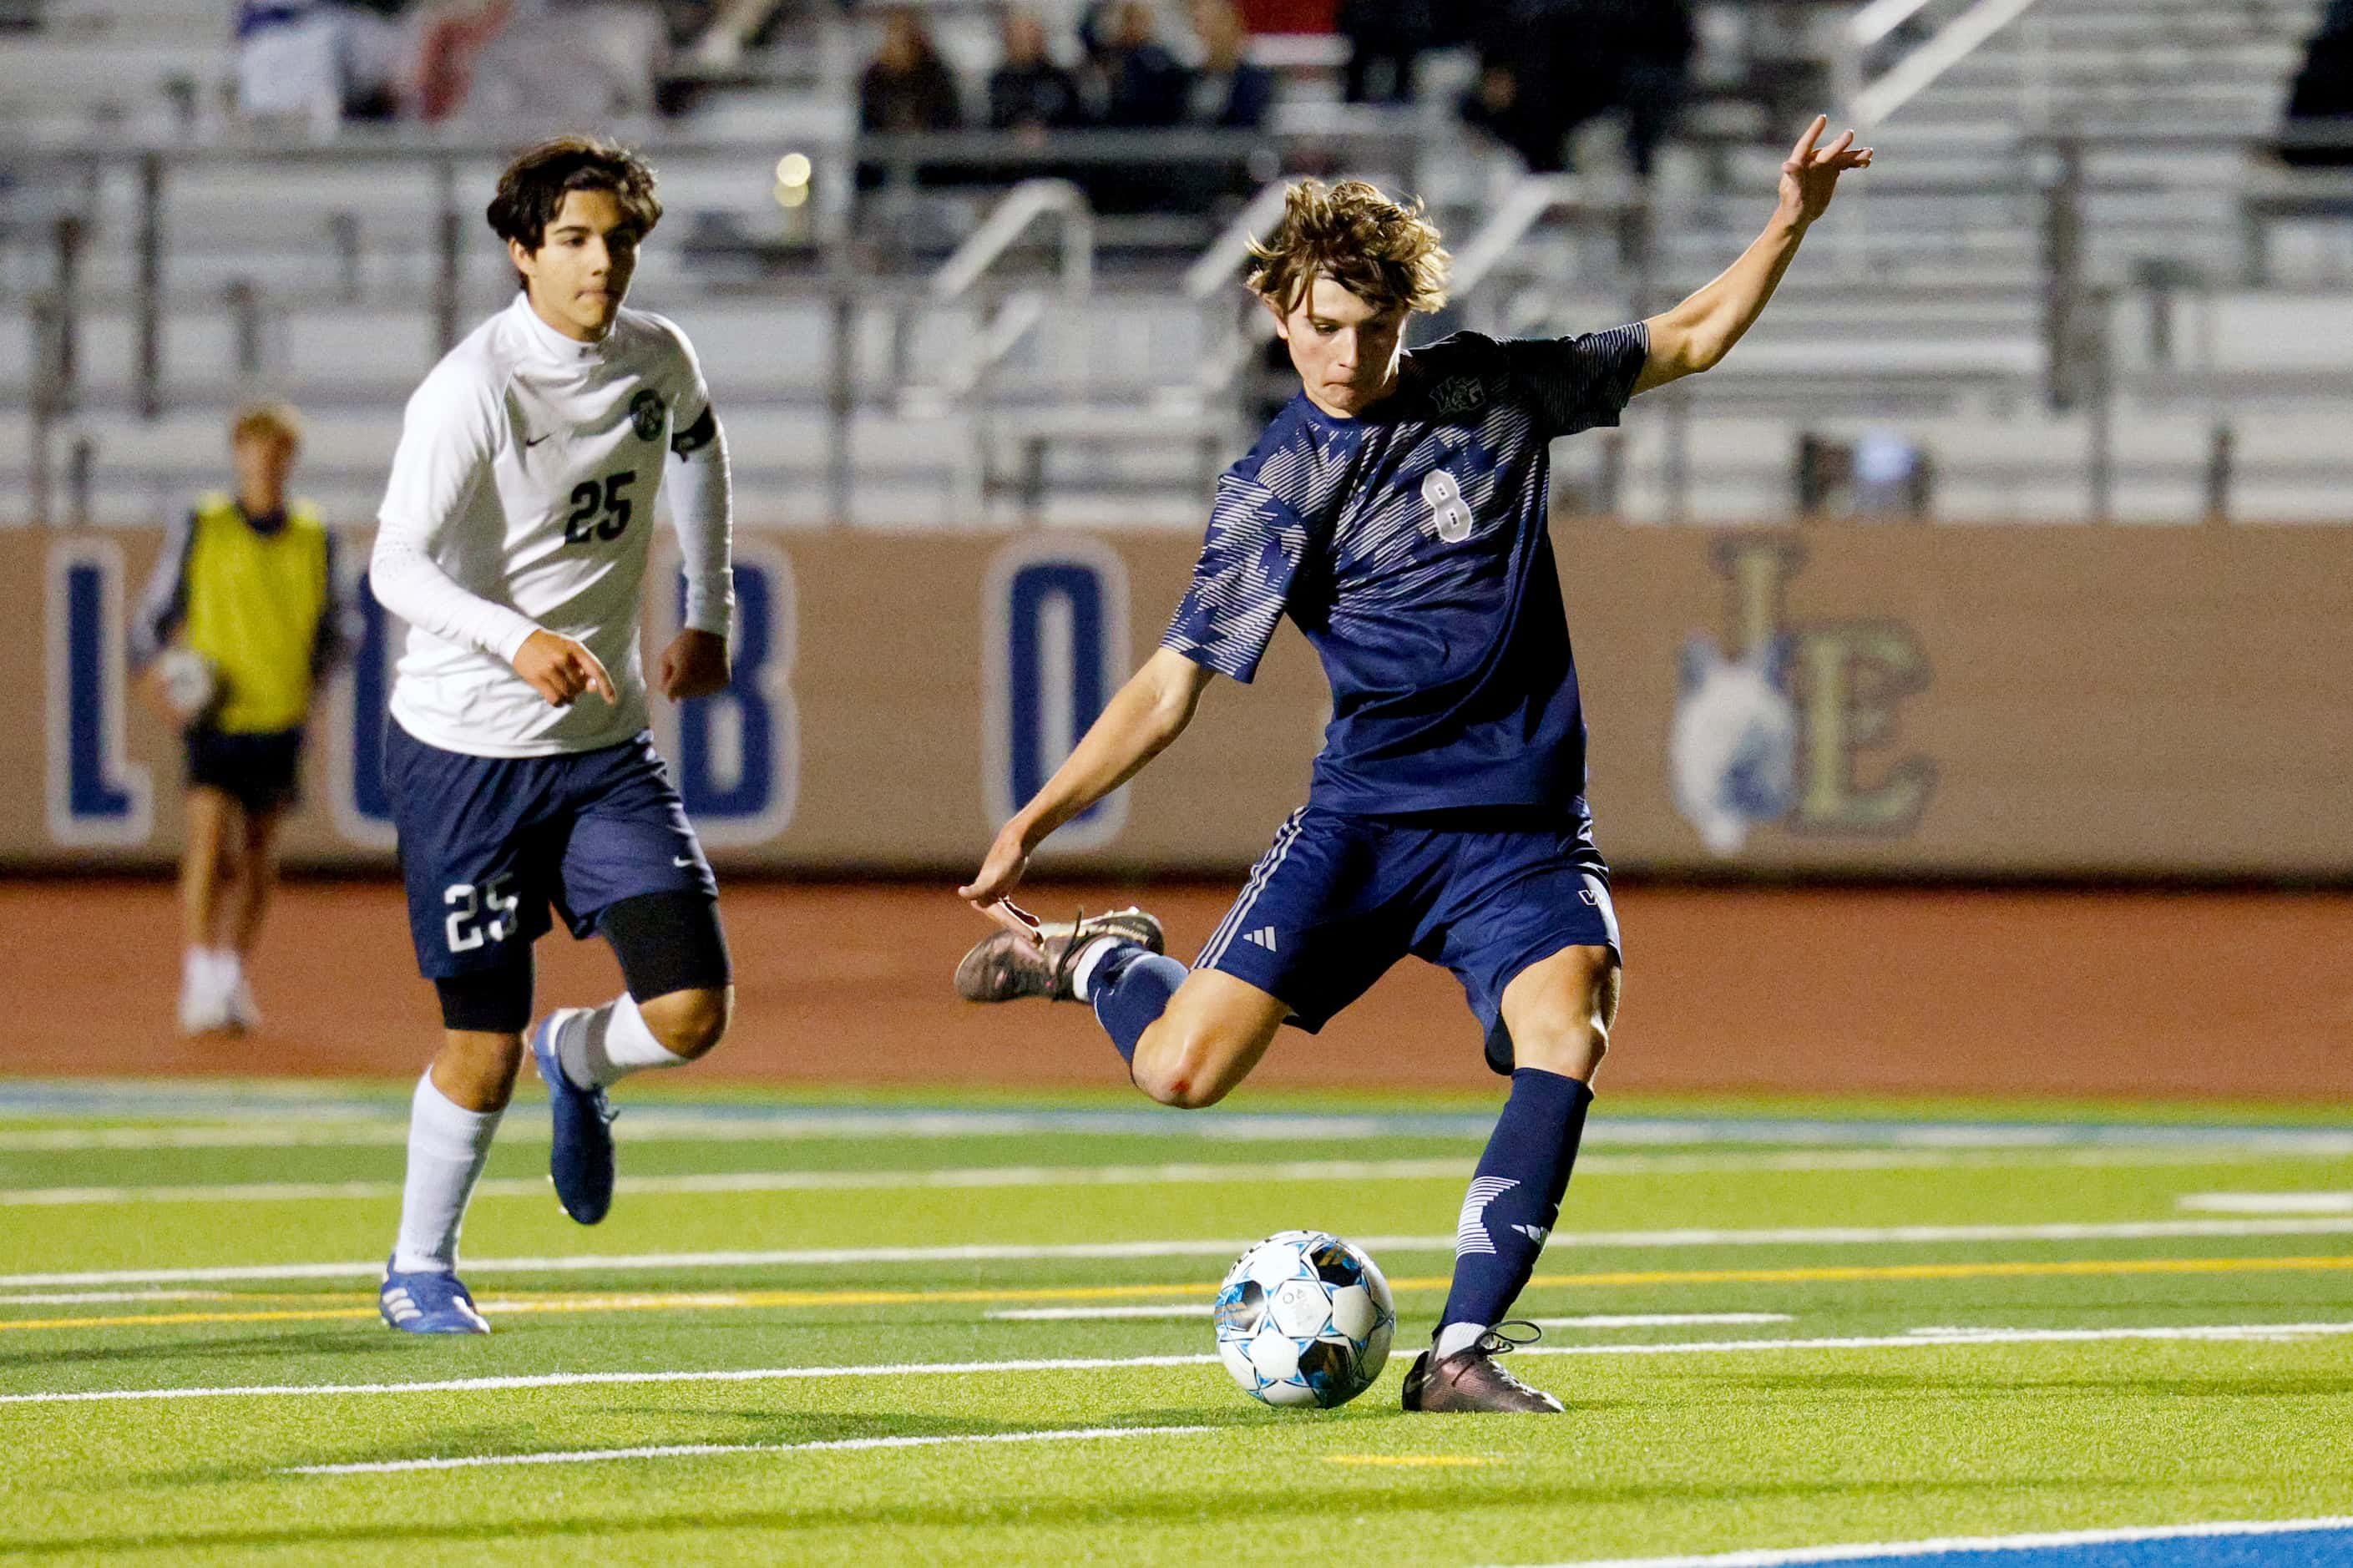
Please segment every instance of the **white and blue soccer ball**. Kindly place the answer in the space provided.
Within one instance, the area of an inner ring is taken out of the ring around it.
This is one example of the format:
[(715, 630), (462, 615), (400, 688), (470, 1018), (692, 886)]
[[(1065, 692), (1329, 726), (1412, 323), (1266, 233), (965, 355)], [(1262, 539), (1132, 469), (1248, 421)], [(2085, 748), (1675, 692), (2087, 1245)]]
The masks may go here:
[(1214, 1310), (1217, 1347), (1224, 1365), (1242, 1390), (1270, 1405), (1337, 1407), (1375, 1384), (1388, 1357), (1396, 1323), (1392, 1293), (1379, 1268), (1366, 1252), (1326, 1232), (1293, 1229), (1274, 1235), (1246, 1250), (1224, 1279)]

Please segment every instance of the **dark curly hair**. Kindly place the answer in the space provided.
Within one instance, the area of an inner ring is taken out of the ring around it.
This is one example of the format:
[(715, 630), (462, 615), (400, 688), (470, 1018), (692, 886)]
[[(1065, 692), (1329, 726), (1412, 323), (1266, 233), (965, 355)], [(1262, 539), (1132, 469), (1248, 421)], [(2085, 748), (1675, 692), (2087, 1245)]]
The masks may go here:
[(546, 227), (556, 217), (569, 192), (603, 190), (613, 195), (640, 239), (656, 226), (662, 214), (652, 168), (628, 148), (590, 136), (565, 136), (544, 142), (521, 153), (505, 169), (485, 214), (490, 226), (501, 238), (521, 245), (526, 252), (536, 252), (543, 246)]
[(1379, 310), (1436, 311), (1446, 304), (1451, 259), (1419, 199), (1409, 208), (1367, 183), (1354, 180), (1331, 186), (1309, 178), (1291, 186), (1282, 217), (1268, 238), (1250, 245), (1254, 264), (1246, 279), (1249, 288), (1289, 314), (1320, 276), (1328, 277)]

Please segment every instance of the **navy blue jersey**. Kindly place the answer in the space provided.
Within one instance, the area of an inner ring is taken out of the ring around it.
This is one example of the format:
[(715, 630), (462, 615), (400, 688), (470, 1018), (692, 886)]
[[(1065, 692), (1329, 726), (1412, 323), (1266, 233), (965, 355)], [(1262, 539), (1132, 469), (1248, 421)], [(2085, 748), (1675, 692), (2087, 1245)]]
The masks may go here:
[(1547, 531), (1550, 440), (1617, 421), (1648, 354), (1648, 332), (1640, 323), (1576, 338), (1502, 342), (1463, 332), (1403, 356), (1398, 388), (1357, 420), (1331, 417), (1302, 394), (1270, 425), (1252, 453), (1220, 478), (1203, 553), (1162, 646), (1240, 681), (1250, 681), (1281, 617), (1288, 613), (1318, 651), (1333, 691), (1333, 718), (1314, 769), (1310, 802), (1329, 810), (1378, 816), (1482, 805), (1568, 805), (1585, 787), (1585, 731), (1556, 568)]

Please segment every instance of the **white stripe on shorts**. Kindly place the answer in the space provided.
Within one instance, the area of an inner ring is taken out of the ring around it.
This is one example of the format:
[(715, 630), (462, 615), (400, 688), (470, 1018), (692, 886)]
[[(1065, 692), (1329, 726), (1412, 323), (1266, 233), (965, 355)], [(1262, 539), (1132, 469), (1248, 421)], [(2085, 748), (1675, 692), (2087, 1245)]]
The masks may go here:
[(1287, 854), (1289, 848), (1299, 834), (1306, 808), (1301, 807), (1284, 820), (1270, 847), (1256, 865), (1237, 900), (1200, 953), (1193, 967), (1197, 969), (1210, 969), (1222, 958), (1240, 924)]

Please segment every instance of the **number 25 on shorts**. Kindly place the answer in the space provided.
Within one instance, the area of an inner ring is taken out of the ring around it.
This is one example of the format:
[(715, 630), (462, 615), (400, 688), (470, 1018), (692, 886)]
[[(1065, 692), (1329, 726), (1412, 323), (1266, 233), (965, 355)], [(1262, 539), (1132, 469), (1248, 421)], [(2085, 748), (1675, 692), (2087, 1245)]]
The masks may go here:
[(478, 886), (472, 883), (453, 883), (445, 889), (444, 903), (451, 909), (444, 922), (448, 949), (453, 952), (473, 951), (489, 942), (501, 942), (519, 928), (516, 914), (520, 900), (509, 889), (511, 874), (500, 873), (485, 879)]

